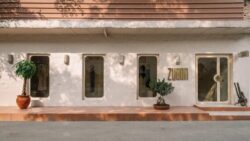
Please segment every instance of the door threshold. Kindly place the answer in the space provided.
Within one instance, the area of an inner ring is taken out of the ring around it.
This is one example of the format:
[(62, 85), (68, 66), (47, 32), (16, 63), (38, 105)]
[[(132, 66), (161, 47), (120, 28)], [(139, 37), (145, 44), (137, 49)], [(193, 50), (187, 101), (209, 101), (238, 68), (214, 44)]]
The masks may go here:
[(221, 104), (217, 103), (219, 104), (213, 103), (214, 104), (209, 104), (205, 103), (207, 104), (196, 104), (193, 106), (198, 107), (242, 107), (240, 105), (228, 104)]
[(194, 105), (194, 107), (198, 108), (205, 111), (250, 111), (250, 107), (244, 107), (237, 105), (212, 105), (214, 106), (210, 105)]

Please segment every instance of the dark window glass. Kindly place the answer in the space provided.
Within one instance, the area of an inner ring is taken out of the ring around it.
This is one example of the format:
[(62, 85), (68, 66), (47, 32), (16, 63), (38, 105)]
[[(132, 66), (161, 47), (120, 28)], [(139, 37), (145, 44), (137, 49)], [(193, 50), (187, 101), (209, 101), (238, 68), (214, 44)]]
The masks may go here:
[(32, 77), (30, 85), (31, 89), (31, 94), (29, 94), (33, 97), (48, 97), (49, 95), (49, 57), (47, 56), (32, 56), (31, 59), (35, 64), (37, 69), (35, 75)]
[(157, 57), (153, 56), (140, 56), (139, 59), (139, 96), (142, 97), (155, 97), (156, 95), (156, 94), (152, 92), (149, 88), (150, 81), (158, 79), (157, 78)]
[(198, 100), (202, 102), (207, 101), (217, 101), (217, 84), (215, 80), (214, 81), (214, 77), (217, 73), (217, 58), (199, 58), (198, 63)]
[(102, 56), (87, 56), (85, 59), (85, 95), (87, 97), (103, 97), (104, 93), (104, 87), (103, 89), (104, 83), (104, 60)]
[(228, 59), (226, 58), (220, 58), (220, 74), (221, 78), (220, 87), (220, 99), (223, 103), (223, 101), (227, 101), (228, 99), (228, 79), (229, 81), (228, 76)]

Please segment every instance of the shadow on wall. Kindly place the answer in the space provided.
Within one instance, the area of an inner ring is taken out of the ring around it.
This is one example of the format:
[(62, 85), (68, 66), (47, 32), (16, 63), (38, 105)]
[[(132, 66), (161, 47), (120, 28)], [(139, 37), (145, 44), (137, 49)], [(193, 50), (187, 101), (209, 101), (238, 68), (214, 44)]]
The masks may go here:
[[(176, 4), (162, 3), (162, 0), (143, 0), (143, 3), (135, 3), (123, 1), (117, 2), (110, 0), (94, 0), (90, 2), (86, 2), (83, 0), (56, 0), (54, 4), (56, 9), (62, 16), (62, 17), (66, 17), (88, 19), (135, 19), (133, 18), (139, 19), (156, 18), (158, 15), (158, 19), (162, 19), (163, 17), (168, 18), (166, 17), (170, 18), (168, 14), (170, 13), (173, 17), (178, 18), (185, 18), (186, 15), (182, 13), (188, 13), (189, 11), (189, 5), (184, 3), (180, 4)], [(176, 2), (181, 2), (184, 0), (176, 0)], [(141, 6), (145, 6), (142, 9)], [(145, 15), (145, 14), (149, 14), (150, 15)], [(178, 12), (176, 10), (177, 8)]]
[[(194, 0), (193, 3), (188, 3), (184, 0), (175, 0), (171, 1), (163, 0), (137, 0), (133, 2), (124, 0), (117, 1), (113, 0), (63, 0), (37, 1), (32, 1), (26, 2), (19, 0), (2, 0), (0, 3), (1, 8), (0, 11), (0, 18), (5, 19), (137, 19), (180, 19), (223, 19), (227, 18), (236, 19), (241, 19), (242, 13), (236, 12), (228, 13), (228, 9), (224, 8), (223, 4), (228, 5), (232, 5), (235, 3), (225, 2), (215, 2), (199, 3), (199, 0)], [(210, 4), (217, 4), (222, 12), (220, 12), (215, 8)], [(239, 7), (238, 10), (242, 10)]]
[[(41, 11), (32, 11), (30, 8), (23, 6), (20, 0), (4, 0), (0, 2), (0, 8), (1, 6), (0, 13), (0, 19), (12, 19), (29, 18), (34, 18), (38, 17), (42, 18), (43, 17), (41, 13)], [(25, 13), (25, 18), (24, 15), (22, 13)]]
[(9, 64), (8, 59), (8, 54), (6, 53), (4, 54), (0, 54), (0, 81), (1, 79), (3, 76), (3, 75), (7, 75), (9, 78), (14, 79), (16, 80), (16, 76), (14, 71), (14, 67), (15, 63), (16, 63), (21, 60), (25, 58), (27, 56), (23, 54), (13, 54), (11, 53), (9, 54), (14, 56), (13, 64)]
[(121, 106), (134, 105), (136, 104), (136, 87), (137, 83), (136, 80), (137, 74), (136, 61), (137, 57), (136, 54), (130, 53), (129, 53), (125, 55), (125, 61), (123, 65), (120, 64), (118, 60), (119, 56), (119, 54), (108, 54), (106, 63), (107, 62), (105, 72), (106, 74), (105, 93), (110, 104), (117, 106)]
[[(168, 68), (188, 68), (188, 80), (184, 80), (168, 81), (172, 83), (175, 88), (172, 94), (169, 95), (165, 97), (166, 102), (173, 106), (186, 106), (195, 103), (195, 77), (196, 79), (195, 72), (195, 54), (193, 53), (165, 53), (167, 54), (162, 54), (162, 58), (161, 58), (158, 72), (160, 76), (158, 77), (167, 78), (168, 78), (168, 74), (169, 72)], [(175, 64), (175, 60), (176, 56), (180, 56), (181, 65), (177, 65)]]
[(60, 68), (52, 68), (51, 66), (50, 75), (50, 92), (49, 101), (45, 100), (45, 103), (49, 102), (50, 103), (54, 105), (63, 106), (70, 106), (75, 105), (81, 101), (82, 99), (81, 88), (82, 90), (82, 81), (80, 77), (78, 76), (73, 76), (71, 71), (66, 69), (62, 71), (59, 71)]
[[(111, 55), (107, 54), (107, 60), (105, 63), (105, 68), (104, 72), (105, 76), (104, 87), (104, 98), (94, 98), (82, 99), (82, 87), (83, 83), (82, 74), (76, 74), (72, 73), (75, 65), (82, 66), (79, 63), (75, 64), (70, 64), (73, 66), (66, 66), (70, 68), (51, 67), (50, 76), (51, 76), (50, 81), (51, 79), (50, 88), (50, 95), (48, 99), (44, 99), (44, 103), (49, 105), (66, 106), (79, 106), (83, 105), (88, 106), (88, 104), (92, 106), (100, 106), (104, 105), (113, 106), (122, 106), (131, 105), (135, 104), (136, 96), (136, 91), (134, 91), (136, 88), (136, 77), (135, 73), (136, 73), (134, 66), (135, 61), (136, 57), (134, 54), (129, 54), (127, 57), (124, 65), (121, 65), (116, 61), (117, 55)], [(76, 68), (81, 69), (81, 66)]]
[[(245, 64), (249, 64), (250, 62), (250, 58), (237, 58), (237, 59), (234, 64), (234, 82), (239, 82), (241, 89), (247, 98), (250, 99), (250, 88), (249, 90), (250, 83), (250, 79), (249, 81), (250, 76), (249, 69), (250, 69), (249, 65), (245, 65)], [(232, 89), (232, 91), (235, 97), (235, 101), (232, 102), (237, 102), (237, 98), (238, 99), (234, 86)], [(250, 103), (247, 104), (250, 105)]]
[(81, 5), (84, 1), (85, 0), (56, 0), (55, 2), (55, 6), (58, 12), (59, 11), (63, 17), (77, 17), (78, 15), (82, 16), (84, 15), (84, 11)]
[[(144, 0), (141, 2), (128, 2), (124, 1), (102, 0), (94, 0), (90, 1), (80, 0), (62, 0), (44, 1), (46, 2), (38, 1), (32, 1), (28, 3), (25, 3), (20, 0), (1, 0), (0, 5), (2, 7), (1, 11), (0, 18), (5, 19), (61, 19), (73, 18), (82, 19), (149, 19), (162, 19), (166, 18), (170, 19), (177, 18), (185, 18), (189, 10), (189, 4), (184, 3), (180, 4), (162, 3), (162, 0)], [(177, 3), (184, 0), (176, 0)]]
[[(124, 65), (120, 65), (117, 61), (118, 54), (107, 54), (107, 58), (105, 66), (104, 98), (82, 100), (82, 79), (81, 74), (74, 75), (72, 72), (72, 68), (61, 68), (57, 67), (51, 68), (51, 72), (50, 95), (49, 99), (45, 100), (45, 104), (51, 105), (66, 106), (78, 106), (82, 105), (100, 106), (104, 105), (115, 106), (139, 106), (137, 105), (146, 106), (150, 106), (156, 102), (156, 98), (147, 99), (143, 99), (137, 100), (137, 67), (136, 62), (137, 56), (133, 53), (128, 53), (126, 57)], [(189, 81), (171, 81), (176, 88), (174, 92), (170, 95), (166, 97), (167, 102), (172, 105), (175, 104), (181, 104), (186, 105), (195, 102), (195, 65), (195, 59), (193, 54), (185, 55), (181, 54), (183, 61), (181, 66), (189, 68)], [(160, 60), (164, 60), (159, 65), (159, 77), (167, 78), (168, 71), (168, 67), (177, 67), (170, 63), (173, 61), (168, 58), (174, 58), (175, 54), (167, 54)], [(190, 61), (193, 62), (190, 65)]]

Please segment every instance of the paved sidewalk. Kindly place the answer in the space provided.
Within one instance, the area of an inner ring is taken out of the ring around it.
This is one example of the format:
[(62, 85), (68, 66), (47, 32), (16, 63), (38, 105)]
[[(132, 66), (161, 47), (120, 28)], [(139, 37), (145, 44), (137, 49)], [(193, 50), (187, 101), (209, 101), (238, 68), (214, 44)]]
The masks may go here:
[(0, 122), (0, 140), (3, 141), (72, 141), (250, 141), (250, 121), (228, 121), (220, 122), (222, 121), (184, 122), (165, 122), (159, 121), (161, 122)]

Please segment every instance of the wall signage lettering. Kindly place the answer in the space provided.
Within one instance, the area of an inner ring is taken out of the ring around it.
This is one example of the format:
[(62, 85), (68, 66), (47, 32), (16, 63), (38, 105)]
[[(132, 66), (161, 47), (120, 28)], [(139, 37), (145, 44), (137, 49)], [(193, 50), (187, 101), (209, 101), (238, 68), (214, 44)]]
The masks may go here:
[(169, 69), (168, 80), (173, 80), (171, 81), (180, 80), (188, 80), (188, 68), (167, 68)]

